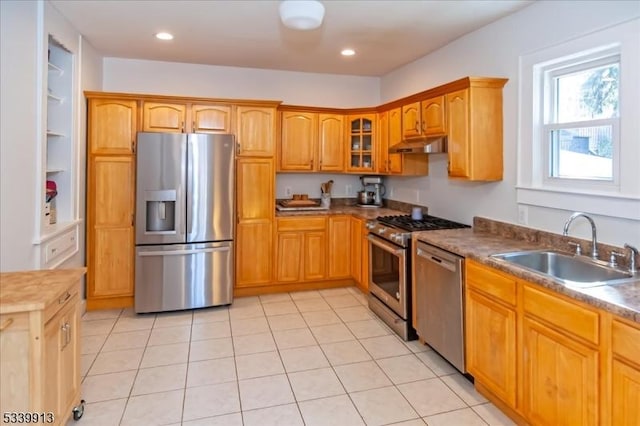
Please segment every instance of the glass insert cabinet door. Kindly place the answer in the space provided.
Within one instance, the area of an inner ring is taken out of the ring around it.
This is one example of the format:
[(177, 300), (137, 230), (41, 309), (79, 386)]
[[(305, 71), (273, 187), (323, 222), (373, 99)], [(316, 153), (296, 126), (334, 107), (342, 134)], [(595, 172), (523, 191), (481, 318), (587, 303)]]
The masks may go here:
[(350, 116), (348, 121), (349, 129), (349, 159), (348, 164), (350, 170), (363, 171), (375, 171), (374, 157), (375, 149), (374, 137), (375, 115), (371, 114), (367, 115)]

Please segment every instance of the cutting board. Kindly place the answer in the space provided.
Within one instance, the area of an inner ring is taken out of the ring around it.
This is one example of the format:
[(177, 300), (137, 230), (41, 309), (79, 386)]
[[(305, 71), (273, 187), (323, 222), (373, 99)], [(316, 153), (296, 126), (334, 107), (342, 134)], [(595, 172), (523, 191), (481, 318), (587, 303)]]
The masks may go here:
[(319, 203), (313, 200), (284, 200), (279, 202), (279, 204), (284, 207), (315, 207), (319, 206)]

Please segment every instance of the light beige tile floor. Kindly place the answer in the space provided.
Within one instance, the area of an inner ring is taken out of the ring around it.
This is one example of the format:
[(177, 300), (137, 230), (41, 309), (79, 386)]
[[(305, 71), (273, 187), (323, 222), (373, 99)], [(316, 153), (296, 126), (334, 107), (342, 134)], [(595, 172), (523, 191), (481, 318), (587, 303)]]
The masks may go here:
[(253, 297), (237, 298), (231, 306), (170, 313), (136, 315), (131, 309), (90, 312), (84, 315), (82, 326), (82, 398), (86, 400), (85, 414), (79, 422), (69, 422), (81, 426), (139, 425), (230, 426), (270, 426), (326, 425), (337, 426), (378, 425), (432, 426), (509, 425), (514, 424), (475, 390), (470, 382), (427, 346), (415, 341), (403, 342), (367, 308), (365, 296), (356, 287)]

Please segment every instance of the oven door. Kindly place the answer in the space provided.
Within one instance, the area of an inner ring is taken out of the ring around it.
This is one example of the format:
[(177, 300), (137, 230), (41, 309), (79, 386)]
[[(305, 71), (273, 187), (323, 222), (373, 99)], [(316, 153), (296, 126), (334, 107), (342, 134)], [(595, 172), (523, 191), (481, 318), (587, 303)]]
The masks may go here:
[(407, 273), (408, 265), (407, 250), (390, 243), (383, 239), (372, 234), (368, 235), (369, 247), (369, 291), (373, 294), (404, 320), (408, 320), (408, 304)]

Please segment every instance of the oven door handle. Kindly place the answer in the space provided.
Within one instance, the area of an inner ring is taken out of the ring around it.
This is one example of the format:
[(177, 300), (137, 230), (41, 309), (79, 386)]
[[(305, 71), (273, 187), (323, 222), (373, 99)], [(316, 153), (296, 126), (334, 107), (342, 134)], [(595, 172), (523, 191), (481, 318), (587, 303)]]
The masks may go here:
[(405, 250), (397, 247), (391, 244), (372, 235), (368, 235), (368, 240), (373, 244), (381, 248), (386, 251), (391, 253), (397, 256), (404, 256)]

